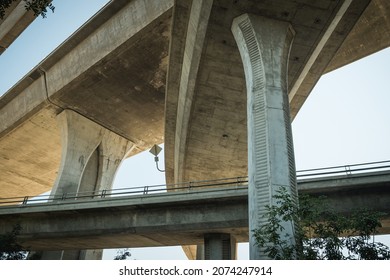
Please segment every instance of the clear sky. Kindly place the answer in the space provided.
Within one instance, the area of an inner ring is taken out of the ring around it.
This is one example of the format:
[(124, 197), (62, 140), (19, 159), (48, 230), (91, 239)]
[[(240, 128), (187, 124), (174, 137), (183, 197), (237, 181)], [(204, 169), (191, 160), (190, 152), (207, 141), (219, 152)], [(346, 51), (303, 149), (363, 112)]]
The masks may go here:
[[(303, 169), (360, 163), (386, 160), (390, 160), (390, 88), (389, 84), (390, 62), (390, 48), (380, 52), (323, 76), (309, 97), (293, 122), (294, 143), (297, 169)], [(49, 10), (47, 19), (37, 19), (29, 27), (0, 57), (0, 68), (2, 72), (0, 78), (0, 96), (4, 93), (26, 74), (97, 11), (108, 2), (107, 0), (59, 1), (53, 0), (56, 9), (53, 15)], [(152, 154), (145, 152), (124, 161), (115, 179), (114, 187), (123, 187), (158, 184), (164, 183), (164, 175), (156, 170)], [(148, 249), (131, 249), (134, 259), (174, 259), (185, 258), (180, 248), (150, 248)], [(247, 258), (246, 246), (242, 245), (239, 250), (239, 258)], [(105, 258), (112, 259), (113, 251), (106, 251)], [(164, 158), (159, 158), (162, 166)]]

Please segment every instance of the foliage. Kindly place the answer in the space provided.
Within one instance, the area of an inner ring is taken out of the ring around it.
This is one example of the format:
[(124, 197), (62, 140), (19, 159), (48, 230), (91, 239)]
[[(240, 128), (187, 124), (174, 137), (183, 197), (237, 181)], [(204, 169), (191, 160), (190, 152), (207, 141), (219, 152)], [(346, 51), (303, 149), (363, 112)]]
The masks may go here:
[(127, 260), (131, 255), (130, 251), (127, 247), (126, 249), (123, 249), (117, 250), (117, 254), (114, 259), (115, 260)]
[[(47, 9), (50, 9), (53, 13), (55, 8), (51, 2), (53, 1), (49, 0), (23, 0), (25, 3), (25, 7), (27, 11), (33, 11), (34, 15), (36, 16), (40, 15), (44, 18), (45, 18), (48, 11)], [(15, 0), (0, 0), (0, 20), (4, 18), (6, 9), (8, 9)]]
[(0, 260), (22, 260), (26, 259), (27, 255), (27, 251), (24, 251), (22, 247), (17, 243), (17, 237), (20, 232), (21, 228), (22, 227), (18, 224), (17, 224), (10, 233), (4, 234), (5, 235), (0, 235)]
[(27, 11), (31, 10), (33, 11), (35, 16), (41, 15), (44, 19), (45, 18), (47, 13), (47, 9), (50, 9), (53, 13), (55, 8), (51, 2), (51, 0), (23, 0), (26, 2), (25, 7)]
[[(333, 260), (362, 259), (361, 260), (386, 260), (390, 259), (390, 248), (383, 244), (375, 241), (374, 236), (381, 225), (379, 219), (382, 214), (366, 210), (358, 211), (347, 217), (339, 215), (326, 207), (326, 202), (325, 198), (313, 198), (306, 196), (300, 197), (300, 207), (298, 207), (291, 198), (286, 189), (281, 189), (274, 197), (277, 203), (267, 206), (267, 212), (265, 216), (268, 222), (258, 229), (254, 230), (254, 235), (257, 245), (272, 259), (291, 259), (322, 260), (326, 259)], [(293, 223), (295, 231), (294, 236), (285, 235), (281, 237), (280, 233), (284, 230), (283, 223)], [(290, 242), (291, 239), (295, 239), (295, 244)]]

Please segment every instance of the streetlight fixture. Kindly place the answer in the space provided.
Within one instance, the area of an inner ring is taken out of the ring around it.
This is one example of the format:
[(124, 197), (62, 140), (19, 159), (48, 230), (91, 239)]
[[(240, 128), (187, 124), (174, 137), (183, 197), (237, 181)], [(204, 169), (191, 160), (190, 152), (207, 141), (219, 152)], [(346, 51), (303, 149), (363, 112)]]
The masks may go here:
[(155, 156), (154, 157), (154, 158), (156, 165), (157, 170), (161, 172), (165, 172), (165, 170), (161, 170), (158, 165), (159, 159), (158, 154), (161, 152), (162, 148), (157, 145), (155, 145), (148, 151)]

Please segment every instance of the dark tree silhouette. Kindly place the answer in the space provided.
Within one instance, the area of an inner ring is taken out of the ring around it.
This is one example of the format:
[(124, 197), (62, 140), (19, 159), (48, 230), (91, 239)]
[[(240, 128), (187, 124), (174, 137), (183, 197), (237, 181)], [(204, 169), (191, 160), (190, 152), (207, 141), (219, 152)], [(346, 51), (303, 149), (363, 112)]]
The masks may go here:
[(14, 226), (13, 230), (9, 233), (2, 235), (0, 235), (0, 260), (22, 260), (26, 259), (27, 255), (27, 251), (24, 251), (22, 247), (17, 243), (17, 237), (20, 232), (21, 228), (22, 227), (18, 224)]

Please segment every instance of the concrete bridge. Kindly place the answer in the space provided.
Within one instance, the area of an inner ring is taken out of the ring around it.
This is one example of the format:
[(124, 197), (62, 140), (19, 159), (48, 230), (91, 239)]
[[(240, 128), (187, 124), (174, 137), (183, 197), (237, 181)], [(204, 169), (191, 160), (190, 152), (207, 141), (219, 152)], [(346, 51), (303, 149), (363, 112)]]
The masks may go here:
[[(13, 204), (17, 198), (0, 200), (0, 234), (10, 231), (17, 221), (23, 227), (19, 239), (23, 245), (34, 250), (68, 250), (134, 247), (144, 247), (186, 245), (210, 246), (209, 240), (216, 236), (233, 236), (231, 247), (231, 254), (235, 254), (235, 242), (248, 242), (248, 190), (246, 177), (218, 180), (188, 183), (175, 186), (174, 191), (166, 192), (166, 186), (154, 186), (113, 190), (99, 193), (91, 199), (91, 194), (68, 194), (67, 198), (63, 197), (50, 197), (51, 202), (45, 203), (36, 200), (28, 202), (25, 198), (19, 205)], [(366, 172), (346, 175), (313, 177), (307, 179), (299, 180), (298, 187), (300, 194), (326, 195), (330, 207), (341, 214), (348, 214), (354, 209), (368, 208), (385, 213), (380, 230), (380, 234), (390, 234), (390, 171)], [(219, 250), (211, 249), (215, 254)], [(48, 197), (40, 197), (46, 200)], [(211, 248), (205, 248), (207, 252)]]
[[(248, 183), (247, 178), (232, 178), (188, 183), (172, 186), (168, 192), (166, 186), (153, 186), (103, 191), (92, 196), (88, 193), (69, 194), (65, 197), (43, 196), (37, 199), (50, 200), (49, 204), (36, 199), (29, 201), (25, 198), (21, 201), (16, 198), (0, 199), (0, 235), (10, 231), (17, 221), (22, 228), (19, 240), (23, 245), (34, 250), (52, 250), (101, 249), (108, 248), (170, 246), (179, 245), (193, 245), (204, 246), (215, 234), (232, 236), (231, 255), (235, 254), (234, 242), (248, 242)], [(344, 175), (320, 176), (311, 174), (309, 178), (298, 181), (299, 194), (309, 194), (313, 196), (326, 195), (329, 206), (341, 215), (348, 215), (352, 210), (367, 208), (385, 213), (380, 230), (380, 234), (390, 234), (390, 171), (363, 172)]]
[(35, 19), (34, 12), (25, 10), (25, 3), (21, 0), (16, 0), (11, 3), (9, 8), (5, 12), (3, 19), (0, 20), (0, 56), (16, 39), (30, 24)]
[[(121, 160), (149, 148), (156, 143), (165, 143), (166, 179), (168, 184), (191, 180), (233, 177), (248, 174), (252, 192), (248, 197), (261, 199), (249, 202), (253, 220), (259, 216), (272, 193), (274, 184), (290, 186), (294, 197), (295, 173), (291, 137), (290, 124), (321, 75), (390, 45), (389, 26), (389, 4), (386, 0), (303, 1), (190, 1), (116, 0), (111, 2), (5, 94), (0, 99), (0, 196), (33, 196), (52, 189), (53, 194), (102, 190), (106, 186), (110, 186)], [(9, 15), (0, 25), (11, 29), (19, 20), (10, 21)], [(262, 185), (261, 192), (252, 187), (257, 184)], [(259, 258), (259, 252), (254, 251), (252, 258)]]

